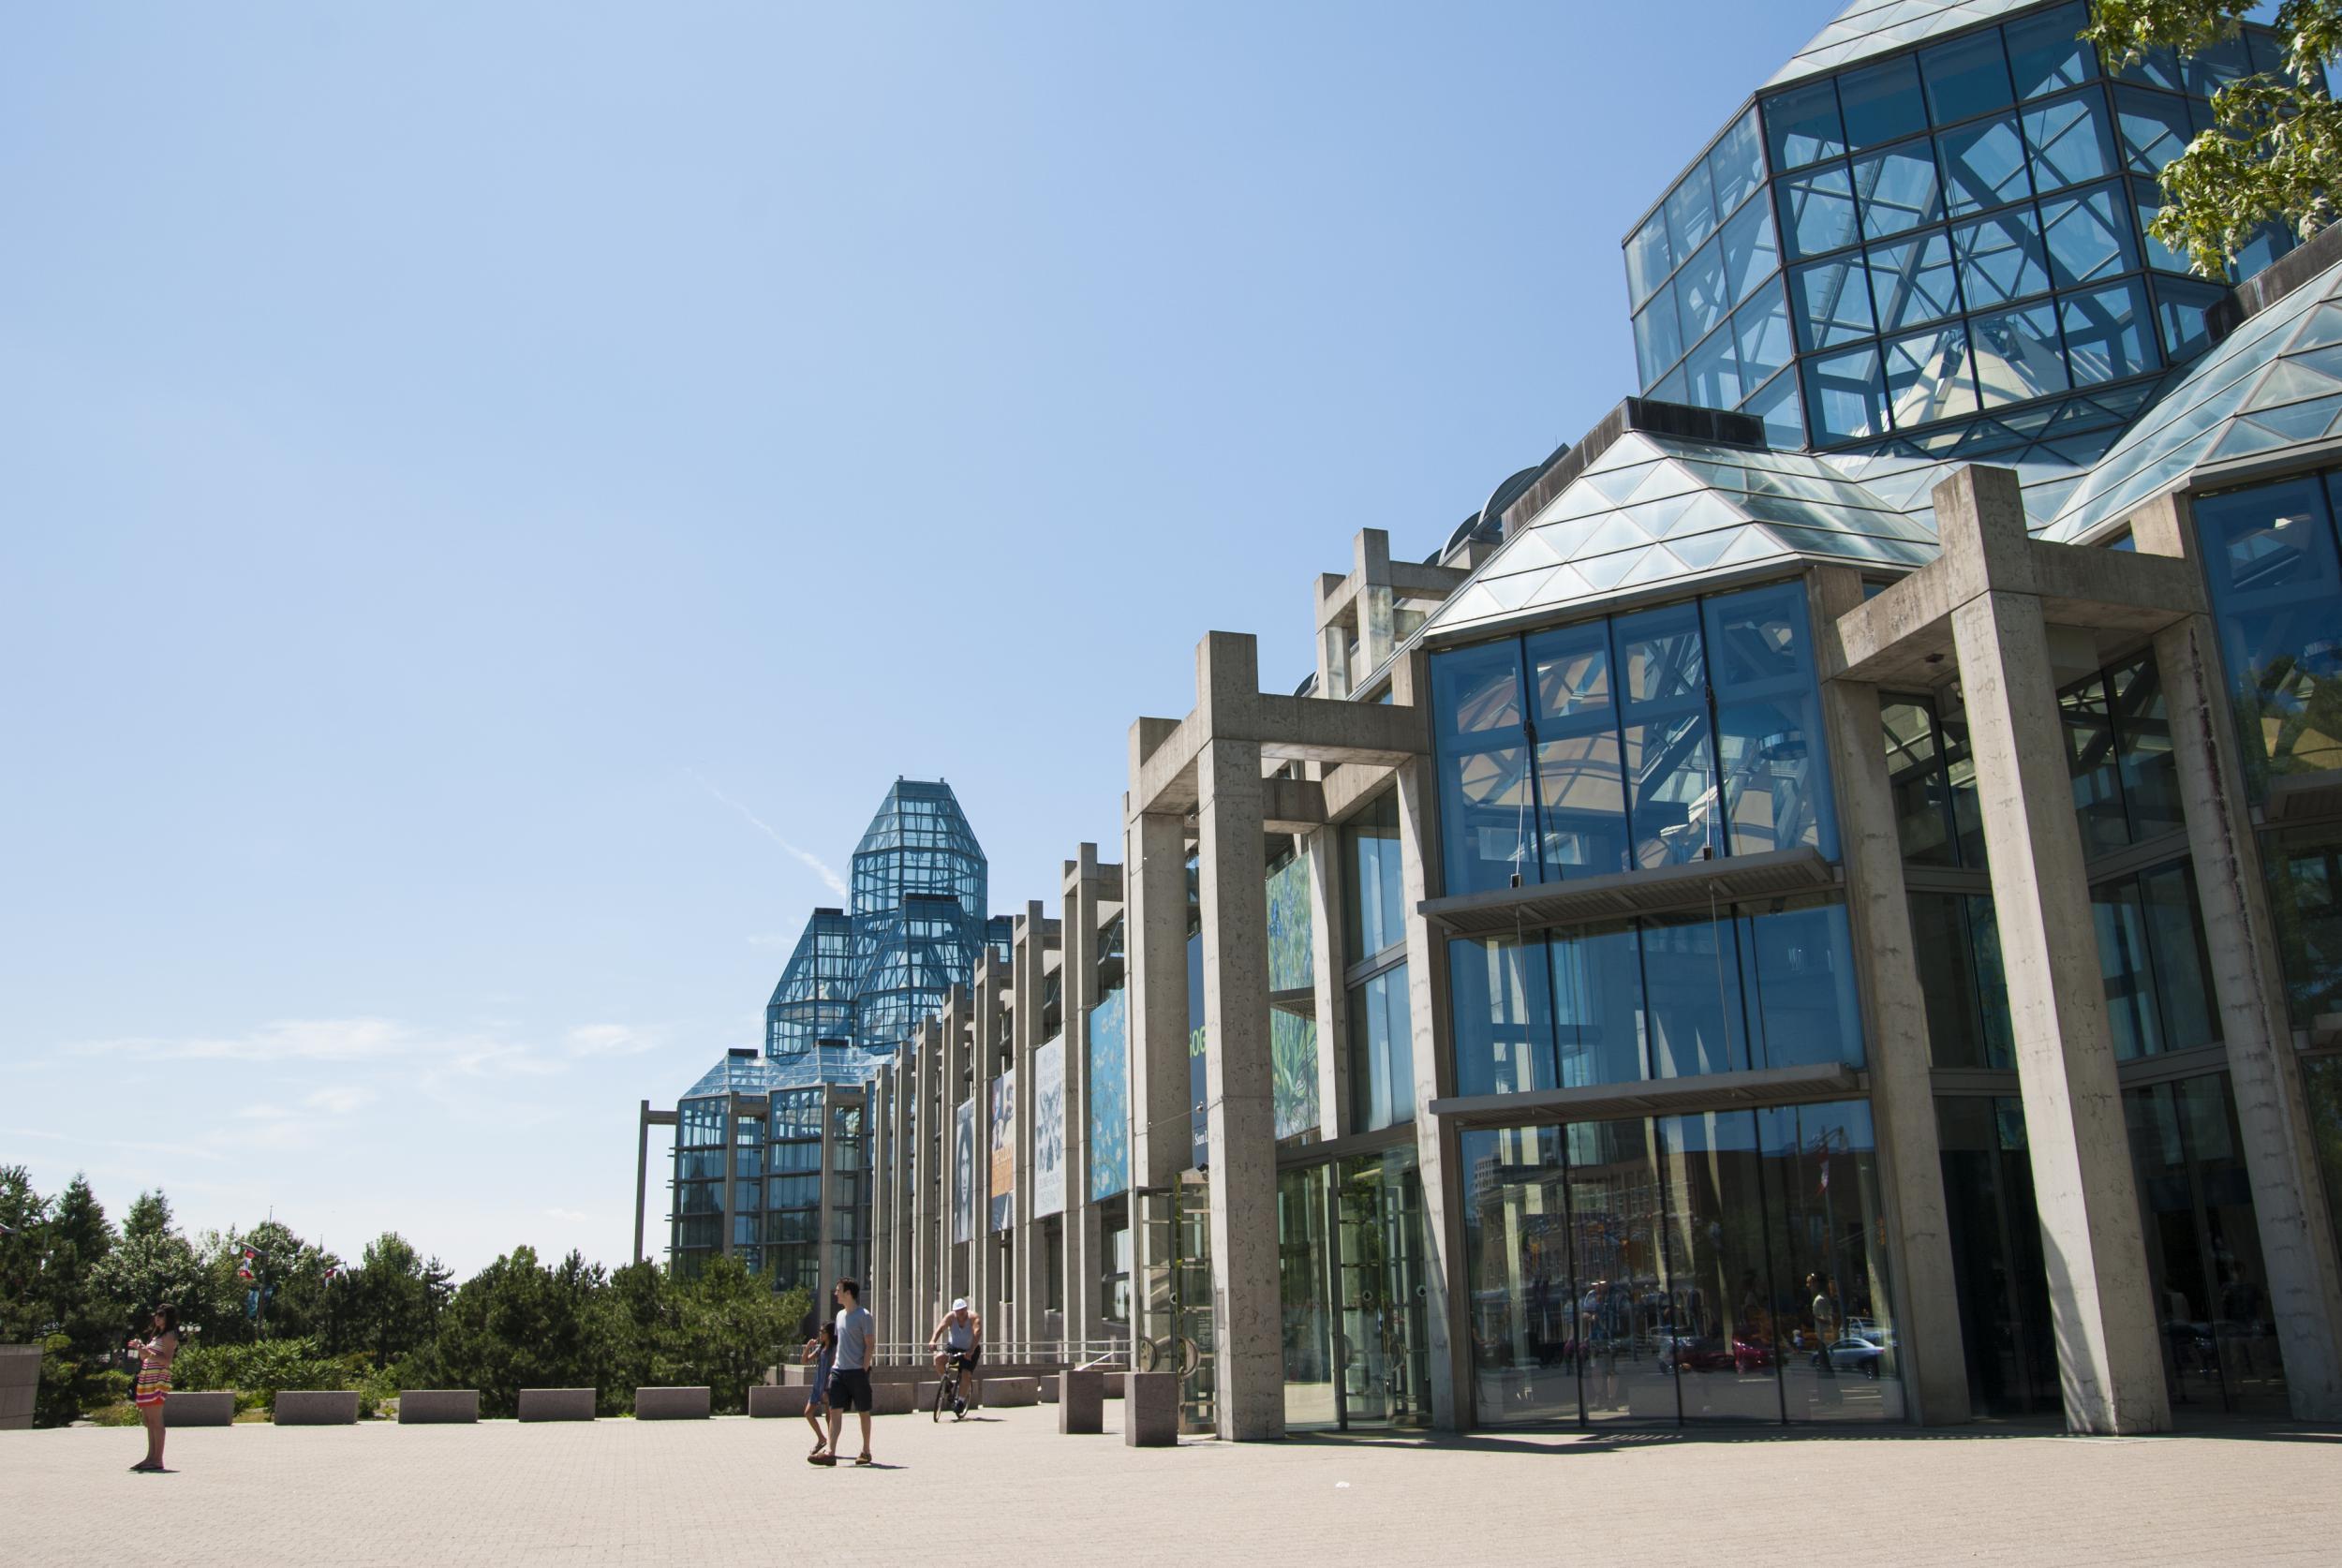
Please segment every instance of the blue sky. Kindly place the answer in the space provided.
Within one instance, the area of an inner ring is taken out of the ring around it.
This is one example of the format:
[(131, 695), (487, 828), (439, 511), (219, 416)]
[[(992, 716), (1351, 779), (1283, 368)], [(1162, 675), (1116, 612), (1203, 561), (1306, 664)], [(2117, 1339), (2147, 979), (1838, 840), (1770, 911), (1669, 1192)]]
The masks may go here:
[(990, 853), (995, 909), (1047, 898), (1079, 839), (1116, 843), (1129, 720), (1192, 705), (1192, 645), (1208, 629), (1258, 631), (1269, 684), (1307, 673), (1311, 583), (1370, 525), (1419, 558), (1509, 470), (1542, 457), (1634, 389), (1618, 240), (1731, 110), (1835, 8), (1691, 3), (1669, 7), (554, 6), (14, 7), (0, 29), (0, 1154), (52, 1188), (85, 1169), (112, 1210), (158, 1183), (198, 1227), (278, 1217), (348, 1252), (388, 1227), (467, 1271), (519, 1242), (622, 1262), (630, 1242), (635, 1102), (673, 1099), (727, 1045), (751, 1043), (785, 951), (895, 775), (949, 777)]

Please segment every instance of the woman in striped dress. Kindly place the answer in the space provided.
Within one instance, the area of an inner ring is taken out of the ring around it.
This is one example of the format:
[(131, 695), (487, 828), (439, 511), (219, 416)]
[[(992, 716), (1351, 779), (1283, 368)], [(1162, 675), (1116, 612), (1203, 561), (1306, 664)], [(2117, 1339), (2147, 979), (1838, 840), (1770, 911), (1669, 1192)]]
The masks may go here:
[(163, 1471), (165, 1401), (170, 1386), (171, 1366), (182, 1341), (174, 1305), (164, 1303), (156, 1307), (150, 1322), (151, 1337), (130, 1339), (128, 1348), (141, 1359), (132, 1398), (147, 1433), (148, 1450), (144, 1460), (129, 1468), (135, 1472), (159, 1472)]

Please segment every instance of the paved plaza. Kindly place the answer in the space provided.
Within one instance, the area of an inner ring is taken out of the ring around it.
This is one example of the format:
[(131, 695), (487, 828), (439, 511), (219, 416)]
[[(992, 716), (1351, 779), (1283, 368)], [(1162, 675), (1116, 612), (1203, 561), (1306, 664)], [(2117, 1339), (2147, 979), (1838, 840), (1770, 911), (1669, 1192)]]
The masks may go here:
[(957, 1427), (888, 1416), (876, 1425), (880, 1471), (809, 1468), (802, 1423), (735, 1418), (709, 1422), (189, 1429), (170, 1437), (170, 1475), (129, 1475), (140, 1434), (107, 1428), (0, 1434), (0, 1562), (43, 1568), (133, 1562), (264, 1568), (325, 1561), (408, 1565), (811, 1563), (838, 1558), (860, 1562), (1364, 1563), (1439, 1561), (1596, 1564), (1690, 1561), (1811, 1568), (1815, 1562), (2139, 1564), (2334, 1563), (2342, 1553), (2342, 1433), (2283, 1428), (2131, 1441), (2008, 1434), (1552, 1436), (1385, 1442), (1331, 1438), (1236, 1447), (1205, 1440), (1172, 1450), (1130, 1450), (1116, 1437), (1060, 1437), (1053, 1407), (1004, 1411)]

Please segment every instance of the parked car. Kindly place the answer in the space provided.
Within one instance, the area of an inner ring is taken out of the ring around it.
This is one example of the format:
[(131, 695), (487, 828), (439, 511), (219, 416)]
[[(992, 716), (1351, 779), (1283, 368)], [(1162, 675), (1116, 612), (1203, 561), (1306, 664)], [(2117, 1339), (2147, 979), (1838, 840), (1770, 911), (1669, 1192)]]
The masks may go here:
[(1885, 1346), (1876, 1339), (1850, 1334), (1830, 1346), (1828, 1354), (1832, 1369), (1851, 1371), (1858, 1370), (1872, 1378), (1878, 1378)]
[(1719, 1338), (1683, 1336), (1662, 1340), (1659, 1367), (1663, 1372), (1679, 1373), (1688, 1370), (1703, 1372), (1726, 1371), (1743, 1372), (1767, 1369), (1772, 1365), (1772, 1349), (1767, 1341), (1755, 1336), (1733, 1336), (1728, 1342)]

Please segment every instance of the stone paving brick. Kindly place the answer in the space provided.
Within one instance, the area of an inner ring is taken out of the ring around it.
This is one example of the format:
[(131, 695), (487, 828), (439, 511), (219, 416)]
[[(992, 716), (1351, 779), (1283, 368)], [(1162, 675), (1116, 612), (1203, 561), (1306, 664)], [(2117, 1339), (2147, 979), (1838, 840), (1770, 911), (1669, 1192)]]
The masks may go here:
[(704, 1422), (220, 1428), (173, 1431), (167, 1446), (174, 1474), (129, 1475), (141, 1434), (111, 1428), (0, 1433), (0, 1563), (51, 1568), (129, 1562), (245, 1568), (345, 1563), (687, 1565), (818, 1561), (840, 1550), (875, 1562), (1273, 1564), (1445, 1561), (1589, 1564), (1718, 1561), (1741, 1568), (1814, 1568), (1814, 1564), (2331, 1564), (2342, 1559), (2342, 1433), (2260, 1427), (2157, 1439), (2094, 1440), (1978, 1430), (1960, 1434), (1597, 1436), (1295, 1440), (1282, 1444), (1130, 1449), (1119, 1438), (1119, 1405), (1108, 1403), (1104, 1436), (1061, 1436), (1047, 1407), (989, 1412), (962, 1424), (888, 1416), (875, 1424), (880, 1470), (810, 1468), (801, 1423), (723, 1418)]

